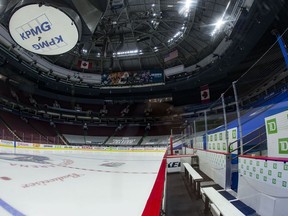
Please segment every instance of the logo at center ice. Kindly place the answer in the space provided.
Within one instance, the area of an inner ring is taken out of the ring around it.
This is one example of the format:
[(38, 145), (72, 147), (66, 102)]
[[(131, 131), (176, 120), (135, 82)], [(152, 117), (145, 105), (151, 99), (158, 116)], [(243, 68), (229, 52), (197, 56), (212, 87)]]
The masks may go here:
[(11, 161), (27, 162), (31, 162), (43, 164), (49, 164), (49, 160), (50, 160), (48, 157), (44, 156), (31, 155), (25, 154), (16, 154), (4, 153), (0, 153), (0, 159)]
[(107, 162), (102, 164), (99, 166), (113, 167), (119, 167), (125, 164), (126, 163), (118, 162)]

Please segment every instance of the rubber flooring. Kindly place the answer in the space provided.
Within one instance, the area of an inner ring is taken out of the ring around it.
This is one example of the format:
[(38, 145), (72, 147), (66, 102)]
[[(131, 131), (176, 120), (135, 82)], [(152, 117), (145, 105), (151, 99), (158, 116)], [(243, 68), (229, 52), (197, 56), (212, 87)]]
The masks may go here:
[(171, 173), (167, 175), (167, 189), (166, 193), (167, 197), (166, 202), (166, 210), (164, 215), (167, 216), (209, 216), (210, 214), (211, 213), (205, 214), (204, 213), (204, 203), (201, 199), (197, 199), (196, 195), (192, 192), (191, 188), (188, 184), (184, 177), (184, 173)]

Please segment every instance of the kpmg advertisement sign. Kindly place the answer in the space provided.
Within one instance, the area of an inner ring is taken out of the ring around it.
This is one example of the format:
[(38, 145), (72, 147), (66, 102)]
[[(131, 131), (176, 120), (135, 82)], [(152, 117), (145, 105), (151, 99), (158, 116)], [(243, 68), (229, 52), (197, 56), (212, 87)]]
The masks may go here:
[(45, 55), (56, 55), (64, 53), (72, 49), (76, 44), (78, 40), (78, 30), (74, 22), (70, 17), (60, 10), (56, 8), (49, 6), (42, 5), (41, 7), (37, 4), (33, 4), (31, 5), (27, 5), (17, 10), (11, 17), (9, 24), (9, 30), (11, 35), (15, 42), (25, 49), (34, 53)]
[(288, 158), (288, 111), (284, 111), (275, 115), (265, 118), (265, 121), (267, 138), (268, 156), (273, 157), (281, 157)]

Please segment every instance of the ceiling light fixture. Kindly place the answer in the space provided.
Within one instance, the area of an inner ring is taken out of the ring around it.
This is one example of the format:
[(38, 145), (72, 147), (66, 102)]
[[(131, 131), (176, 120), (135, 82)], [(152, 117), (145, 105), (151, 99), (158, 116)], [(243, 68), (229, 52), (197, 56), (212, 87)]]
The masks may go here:
[(215, 26), (213, 32), (212, 30), (211, 36), (214, 36), (224, 25), (228, 20), (225, 20), (226, 13), (228, 8), (230, 4), (230, 1), (229, 1), (220, 19), (218, 19), (216, 23), (212, 24), (213, 25)]
[(143, 54), (143, 51), (141, 50), (136, 49), (136, 50), (121, 51), (116, 53), (113, 53), (113, 57), (121, 57), (130, 56), (139, 55)]
[(187, 0), (183, 3), (185, 4), (180, 8), (179, 13), (180, 14), (184, 16), (184, 17), (188, 17), (189, 13), (190, 13), (192, 4), (197, 2), (193, 1), (195, 0)]

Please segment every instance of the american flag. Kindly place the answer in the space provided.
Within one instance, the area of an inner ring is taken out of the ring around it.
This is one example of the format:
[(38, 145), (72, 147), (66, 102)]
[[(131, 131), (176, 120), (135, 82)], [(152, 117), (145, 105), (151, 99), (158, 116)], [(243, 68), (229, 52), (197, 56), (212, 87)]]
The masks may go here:
[(171, 52), (164, 56), (164, 62), (165, 62), (169, 61), (178, 57), (178, 50), (175, 50)]

